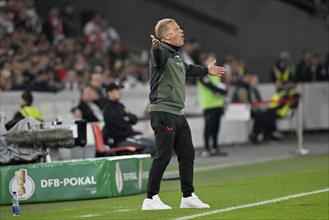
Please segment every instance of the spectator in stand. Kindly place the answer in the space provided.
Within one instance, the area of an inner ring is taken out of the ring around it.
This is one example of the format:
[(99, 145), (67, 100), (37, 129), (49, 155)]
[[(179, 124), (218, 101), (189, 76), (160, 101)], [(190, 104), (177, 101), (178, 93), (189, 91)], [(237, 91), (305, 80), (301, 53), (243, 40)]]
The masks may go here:
[(106, 86), (107, 96), (109, 101), (105, 108), (103, 113), (104, 119), (105, 124), (102, 130), (104, 141), (107, 145), (116, 147), (121, 146), (127, 146), (131, 145), (136, 146), (140, 146), (144, 147), (143, 153), (149, 153), (154, 156), (155, 150), (155, 141), (153, 137), (146, 136), (141, 134), (141, 132), (135, 131), (132, 126), (137, 123), (138, 119), (136, 115), (127, 111), (124, 105), (120, 102), (121, 96), (121, 89), (124, 87), (115, 83), (111, 83)]
[(94, 103), (98, 98), (98, 94), (97, 93), (90, 85), (85, 85), (81, 90), (81, 96), (79, 104), (71, 110), (71, 111), (76, 118), (86, 120), (87, 124), (89, 122), (98, 122), (103, 121), (103, 116), (102, 111), (99, 107), (99, 106)]
[(100, 22), (101, 28), (101, 38), (103, 42), (103, 51), (104, 53), (108, 53), (108, 51), (113, 41), (119, 41), (121, 40), (119, 35), (115, 28), (109, 26), (108, 21), (105, 16), (101, 16), (101, 24)]
[[(257, 77), (252, 74), (248, 73), (243, 75), (241, 79), (237, 82), (236, 87), (232, 94), (232, 102), (239, 102), (252, 104), (250, 103), (255, 102), (262, 100), (259, 92), (257, 88)], [(254, 122), (252, 130), (252, 132), (249, 136), (250, 140), (255, 143), (259, 142), (264, 130), (264, 115), (262, 109), (257, 105), (253, 105), (251, 109), (251, 117), (253, 118)]]
[(239, 82), (247, 71), (246, 69), (246, 65), (244, 60), (238, 60), (234, 55), (230, 54), (228, 55), (227, 55), (225, 59), (224, 68), (228, 70), (228, 73), (226, 77), (226, 82), (230, 85), (232, 86)]
[(233, 73), (232, 66), (235, 58), (233, 54), (229, 54), (225, 56), (225, 60), (223, 66), (226, 70), (227, 72), (225, 76), (226, 81), (229, 85), (234, 84), (230, 82), (232, 82), (232, 77)]
[(11, 71), (7, 69), (3, 69), (2, 71), (1, 69), (0, 76), (0, 90), (3, 91), (10, 91), (12, 88)]
[(262, 101), (262, 97), (260, 92), (258, 88), (259, 78), (256, 74), (251, 74), (250, 85), (250, 91), (251, 101), (254, 102), (258, 102)]
[(138, 79), (137, 65), (135, 65), (132, 61), (128, 60), (125, 60), (123, 63), (121, 70), (120, 68), (119, 76), (117, 79), (127, 88), (135, 88), (142, 87), (141, 83)]
[(24, 0), (26, 1), (21, 1), (24, 3), (21, 14), (22, 17), (24, 22), (24, 28), (28, 31), (36, 34), (40, 34), (42, 31), (42, 25), (41, 20), (36, 11), (34, 3), (34, 0)]
[(271, 70), (270, 77), (272, 82), (275, 83), (278, 81), (284, 82), (285, 83), (289, 81), (294, 81), (296, 80), (295, 73), (295, 67), (290, 61), (290, 54), (288, 51), (285, 51), (281, 52), (278, 59), (276, 63), (272, 68)]
[(96, 91), (98, 95), (98, 99), (94, 101), (99, 107), (99, 108), (103, 110), (108, 101), (105, 94), (104, 93), (104, 85), (105, 77), (104, 79), (103, 73), (95, 71), (95, 72), (92, 73), (90, 77), (90, 86)]
[(47, 36), (48, 40), (54, 44), (55, 45), (61, 40), (65, 37), (65, 28), (63, 22), (63, 21), (60, 15), (59, 8), (56, 6), (52, 6), (49, 11), (47, 20), (45, 22), (43, 25), (43, 33)]
[(113, 41), (108, 52), (109, 55), (110, 65), (111, 70), (115, 72), (119, 72), (119, 71), (123, 66), (125, 60), (128, 59), (128, 53), (120, 41)]
[(192, 54), (193, 54), (195, 49), (197, 49), (194, 45), (194, 40), (192, 39), (190, 40), (186, 40), (185, 44), (182, 46), (181, 53), (184, 60), (187, 64), (191, 64), (195, 65), (195, 62), (193, 58), (192, 59)]
[[(7, 15), (9, 19), (13, 26), (13, 27), (12, 31), (14, 31), (19, 25), (20, 27), (23, 21), (20, 15), (20, 11), (23, 4), (24, 4), (23, 1), (9, 0), (8, 0), (6, 5), (5, 6), (5, 12)], [(12, 33), (14, 32), (10, 32)]]
[(65, 78), (67, 74), (67, 70), (68, 71), (65, 66), (62, 59), (58, 57), (55, 60), (54, 64), (52, 65), (54, 65), (54, 69), (56, 73), (55, 77), (57, 81), (62, 82), (63, 78)]
[(313, 51), (309, 49), (304, 49), (302, 53), (302, 59), (298, 64), (296, 70), (296, 78), (297, 82), (308, 82), (312, 81), (311, 62), (312, 64)]
[(32, 106), (33, 102), (33, 96), (31, 92), (29, 91), (24, 91), (21, 97), (20, 106), (21, 107), (18, 112), (16, 112), (13, 118), (13, 121), (17, 121), (16, 122), (27, 117), (30, 117), (40, 121), (43, 121), (43, 117), (39, 110), (35, 107)]
[(77, 28), (77, 24), (78, 24), (76, 16), (74, 7), (72, 3), (66, 3), (64, 7), (62, 12), (62, 16), (64, 27), (66, 27), (66, 36), (69, 37), (75, 38), (79, 36), (79, 32)]
[[(184, 61), (188, 64), (190, 64), (195, 65), (196, 63), (200, 64), (200, 55), (199, 44), (197, 40), (195, 39), (189, 39), (191, 40), (187, 40), (183, 46), (182, 45), (181, 54), (182, 56)], [(186, 84), (189, 85), (195, 85), (196, 83), (197, 82), (195, 77), (187, 77), (186, 80)]]
[(311, 65), (310, 69), (311, 71), (311, 75), (312, 81), (327, 81), (329, 80), (329, 76), (327, 71), (324, 65), (321, 63), (319, 55), (316, 52), (311, 59)]
[(28, 84), (25, 83), (23, 74), (21, 73), (16, 73), (15, 75), (14, 73), (13, 85), (11, 90), (15, 91), (16, 89), (16, 91), (21, 90), (27, 90), (28, 88)]
[(0, 1), (0, 22), (1, 20), (0, 27), (0, 37), (4, 36), (6, 34), (11, 34), (14, 32), (15, 28), (14, 23), (12, 20), (10, 15), (7, 11), (8, 6), (6, 1)]
[(102, 30), (101, 25), (102, 19), (100, 14), (95, 14), (90, 21), (88, 21), (85, 25), (83, 29), (83, 33), (86, 45), (93, 45), (93, 49), (94, 48), (99, 51), (102, 51), (103, 49), (103, 42), (101, 36), (101, 32)]
[(78, 90), (80, 87), (81, 82), (81, 78), (80, 78), (75, 70), (70, 70), (66, 73), (68, 74), (63, 78), (64, 89), (72, 91)]
[(250, 90), (249, 91), (251, 103), (252, 103), (251, 108), (251, 116), (254, 120), (254, 124), (252, 133), (249, 136), (250, 140), (254, 143), (258, 143), (261, 139), (263, 134), (264, 127), (266, 122), (264, 121), (265, 119), (265, 115), (264, 110), (262, 107), (262, 97), (260, 92), (258, 88), (258, 84), (259, 80), (258, 76), (254, 74), (252, 74), (249, 82), (250, 86)]
[(190, 55), (196, 65), (201, 65), (201, 64), (204, 59), (202, 57), (203, 51), (202, 53), (200, 43), (197, 39), (193, 38), (192, 39), (191, 38), (189, 42), (191, 45), (191, 50), (189, 55)]
[(38, 72), (36, 77), (32, 83), (30, 87), (31, 92), (32, 91), (45, 92), (57, 92), (58, 90), (59, 89), (55, 86), (50, 84), (50, 78), (51, 80), (50, 74), (52, 74), (52, 70), (48, 69), (44, 69), (46, 70), (41, 70)]
[(251, 102), (250, 91), (250, 82), (252, 78), (252, 74), (248, 73), (246, 74), (244, 74), (242, 78), (236, 83), (236, 86), (234, 91), (232, 95), (232, 101), (235, 102)]

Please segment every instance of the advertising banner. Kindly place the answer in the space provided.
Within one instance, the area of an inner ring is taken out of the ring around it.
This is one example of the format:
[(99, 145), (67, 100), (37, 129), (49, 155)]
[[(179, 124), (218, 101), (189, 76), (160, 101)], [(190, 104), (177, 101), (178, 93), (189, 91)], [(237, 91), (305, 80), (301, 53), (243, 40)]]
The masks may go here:
[(29, 203), (86, 199), (112, 197), (128, 195), (146, 192), (147, 181), (151, 164), (151, 159), (149, 155), (134, 155), (130, 156), (110, 157), (91, 159), (63, 161), (48, 163), (29, 164), (23, 165), (4, 166), (0, 167), (0, 204), (11, 204), (12, 192), (17, 192), (20, 203)]
[(142, 193), (147, 191), (147, 185), (148, 181), (149, 173), (151, 167), (152, 161), (151, 157), (148, 155), (138, 155), (138, 159), (139, 173), (139, 187)]
[(138, 172), (137, 161), (139, 161), (135, 158), (122, 158), (118, 159), (109, 159), (110, 176), (111, 188), (113, 197), (115, 197), (125, 195), (136, 194), (140, 192), (138, 184)]
[(109, 158), (110, 168), (111, 188), (113, 197), (135, 194), (146, 192), (146, 188), (148, 179), (149, 172), (151, 164), (151, 159), (149, 155), (134, 155), (133, 157), (131, 156), (121, 157)]
[(11, 194), (14, 190), (17, 192), (21, 203), (28, 203), (46, 201), (57, 201), (79, 199), (85, 199), (107, 197), (111, 196), (108, 167), (107, 161), (103, 159), (94, 159), (90, 160), (79, 160), (64, 162), (60, 162), (20, 165), (0, 167), (0, 204), (9, 204), (11, 201)]

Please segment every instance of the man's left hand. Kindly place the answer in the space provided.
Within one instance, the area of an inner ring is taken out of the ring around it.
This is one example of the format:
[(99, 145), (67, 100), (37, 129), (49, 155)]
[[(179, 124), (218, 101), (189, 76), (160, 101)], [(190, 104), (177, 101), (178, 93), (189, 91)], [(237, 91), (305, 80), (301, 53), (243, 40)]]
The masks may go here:
[(224, 76), (222, 75), (226, 74), (226, 71), (224, 67), (217, 66), (215, 65), (216, 61), (215, 59), (214, 61), (210, 62), (207, 67), (208, 69), (208, 73), (211, 75), (220, 76)]

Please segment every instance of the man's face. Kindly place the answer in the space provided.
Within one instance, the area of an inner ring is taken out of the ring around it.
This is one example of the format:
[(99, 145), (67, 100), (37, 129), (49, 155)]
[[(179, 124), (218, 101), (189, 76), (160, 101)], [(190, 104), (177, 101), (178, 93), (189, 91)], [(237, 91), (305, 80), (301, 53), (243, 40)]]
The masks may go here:
[(95, 87), (97, 88), (101, 88), (103, 84), (104, 80), (103, 75), (100, 73), (94, 73), (92, 76), (90, 84)]
[(108, 93), (108, 98), (113, 101), (119, 101), (121, 98), (121, 90), (119, 89), (113, 89), (113, 90), (108, 92), (107, 95)]
[(90, 87), (85, 87), (87, 88), (84, 88), (82, 96), (83, 96), (83, 100), (89, 102), (91, 102), (97, 100), (99, 98), (97, 93), (94, 89)]
[(167, 24), (167, 30), (164, 35), (165, 41), (173, 45), (181, 47), (184, 43), (184, 39), (185, 40), (183, 31), (178, 25), (176, 22), (171, 22)]

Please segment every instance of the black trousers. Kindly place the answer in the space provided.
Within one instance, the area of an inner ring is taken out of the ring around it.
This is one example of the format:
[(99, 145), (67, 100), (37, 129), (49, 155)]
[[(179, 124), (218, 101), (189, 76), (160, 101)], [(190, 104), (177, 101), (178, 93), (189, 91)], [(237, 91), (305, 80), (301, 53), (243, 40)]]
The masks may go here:
[(158, 194), (160, 190), (160, 184), (165, 170), (171, 159), (173, 150), (175, 151), (179, 164), (179, 170), (181, 189), (184, 197), (189, 197), (193, 191), (194, 193), (193, 180), (193, 171), (195, 155), (194, 147), (192, 142), (191, 131), (187, 121), (184, 115), (180, 116), (164, 112), (150, 112), (150, 118), (151, 126), (154, 131), (156, 146), (156, 153), (154, 157), (149, 175), (147, 190), (147, 197), (150, 198), (154, 195)]
[(251, 110), (251, 116), (254, 120), (253, 129), (253, 135), (257, 136), (258, 135), (264, 132), (266, 122), (265, 119), (266, 114), (261, 110)]
[(209, 146), (209, 140), (212, 139), (213, 145), (212, 145), (214, 149), (217, 149), (218, 148), (218, 144), (217, 142), (220, 125), (220, 122), (221, 116), (223, 113), (223, 108), (211, 108), (213, 109), (208, 109), (204, 110), (205, 127), (204, 132), (204, 137), (205, 147), (208, 151), (210, 149)]
[(277, 117), (274, 109), (268, 109), (264, 111), (261, 110), (251, 111), (251, 116), (254, 120), (253, 133), (253, 135), (264, 134), (265, 139), (270, 137), (272, 132), (277, 130), (276, 125), (276, 121), (278, 117)]

